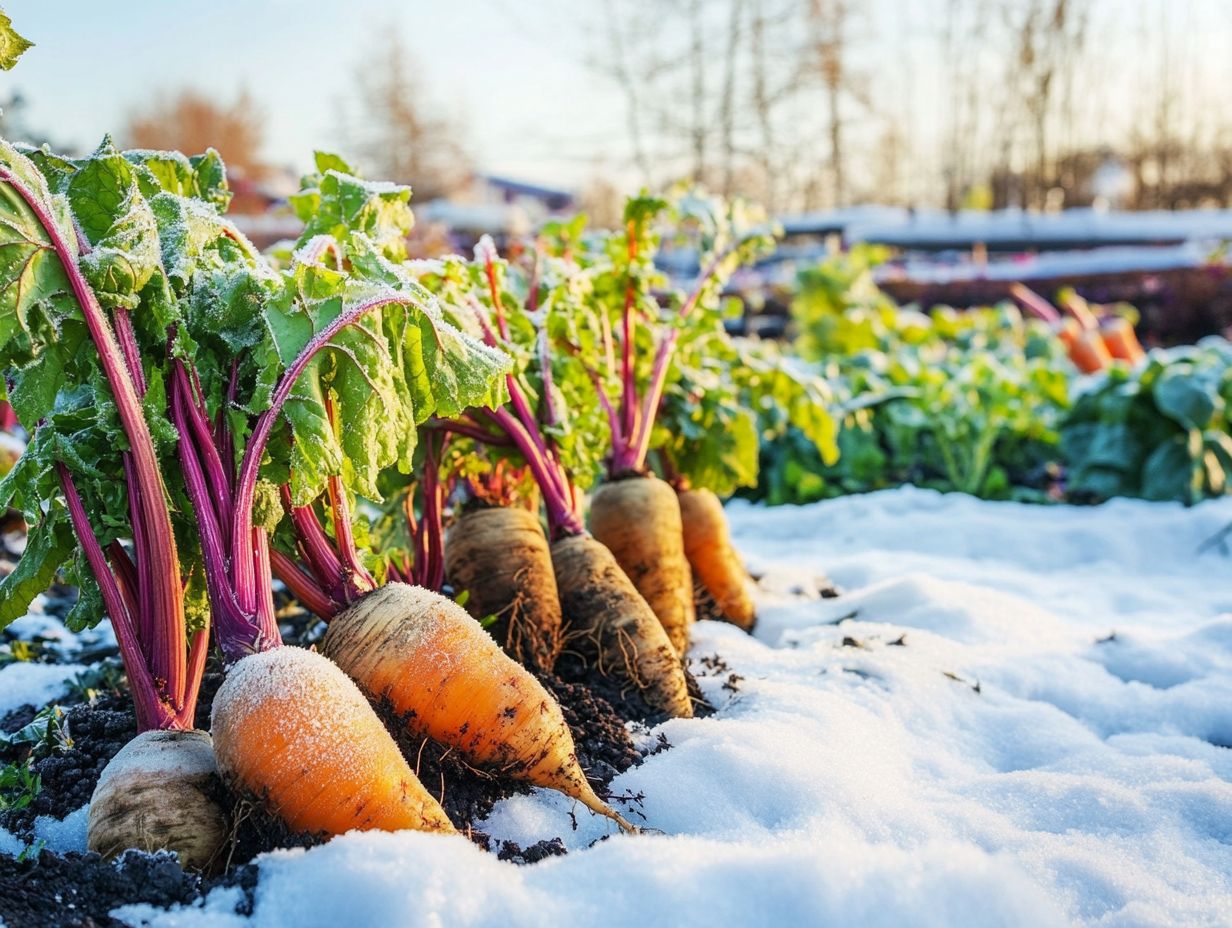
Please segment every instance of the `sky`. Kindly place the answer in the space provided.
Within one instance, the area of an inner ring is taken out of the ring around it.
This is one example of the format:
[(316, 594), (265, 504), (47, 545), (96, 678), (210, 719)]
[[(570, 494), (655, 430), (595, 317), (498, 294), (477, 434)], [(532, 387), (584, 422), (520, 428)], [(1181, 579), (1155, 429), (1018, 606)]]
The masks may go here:
[(422, 0), (300, 0), (215, 0), (191, 3), (168, 0), (2, 0), (19, 32), (36, 43), (13, 72), (0, 74), (0, 98), (19, 88), (27, 102), (26, 121), (61, 144), (90, 148), (107, 132), (121, 133), (130, 112), (146, 100), (187, 88), (216, 92), (226, 103), (247, 87), (267, 118), (265, 157), (298, 170), (308, 168), (314, 147), (332, 147), (347, 153), (339, 117), (366, 53), (391, 29), (399, 29), (423, 74), (430, 105), (457, 116), (467, 144), (485, 170), (546, 184), (577, 187), (611, 166), (622, 161), (624, 106), (619, 90), (585, 63), (590, 41), (582, 22), (563, 0), (515, 4), (489, 0), (445, 3)]
[[(215, 93), (225, 105), (246, 88), (266, 116), (265, 160), (299, 171), (309, 168), (313, 148), (332, 148), (349, 155), (341, 114), (354, 94), (357, 70), (391, 30), (399, 31), (420, 70), (428, 109), (446, 111), (463, 130), (463, 145), (483, 171), (578, 190), (600, 176), (632, 188), (642, 181), (632, 168), (624, 95), (616, 85), (587, 62), (604, 58), (604, 0), (85, 0), (0, 0), (19, 30), (36, 43), (13, 72), (0, 73), (0, 100), (19, 88), (28, 102), (24, 120), (62, 146), (93, 147), (106, 131), (122, 133), (128, 114), (145, 102), (189, 88)], [(1181, 58), (1185, 95), (1192, 118), (1223, 112), (1224, 88), (1232, 85), (1232, 0), (1093, 0), (1097, 39), (1085, 53), (1084, 134), (1124, 138), (1135, 130), (1140, 110), (1130, 105), (1152, 94), (1162, 48)], [(874, 17), (857, 27), (862, 39), (854, 67), (876, 104), (869, 108), (845, 102), (849, 148), (871, 164), (887, 124), (906, 126), (914, 178), (906, 196), (927, 203), (940, 190), (936, 165), (951, 98), (940, 82), (949, 69), (935, 43), (950, 0), (879, 0)], [(821, 105), (802, 97), (799, 122), (824, 130)], [(1004, 57), (1005, 49), (990, 48), (988, 55)]]

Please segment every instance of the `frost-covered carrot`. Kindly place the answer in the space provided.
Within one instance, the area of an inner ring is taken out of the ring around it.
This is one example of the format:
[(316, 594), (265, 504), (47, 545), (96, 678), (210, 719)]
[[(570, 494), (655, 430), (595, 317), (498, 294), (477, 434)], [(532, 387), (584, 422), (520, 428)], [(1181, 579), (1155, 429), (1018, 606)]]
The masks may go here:
[[(12, 472), (7, 500), (20, 498), (33, 528), (25, 557), (0, 586), (0, 626), (15, 617), (78, 550), (81, 559), (74, 569), (84, 592), (75, 612), (85, 621), (99, 621), (104, 608), (111, 620), (130, 685), (139, 734), (105, 769), (90, 809), (87, 838), (90, 848), (110, 856), (130, 847), (175, 850), (185, 866), (207, 869), (220, 853), (227, 819), (207, 781), (212, 764), (208, 734), (192, 730), (205, 656), (208, 615), (202, 615), (190, 635), (186, 617), (184, 583), (159, 457), (147, 419), (163, 412), (149, 396), (129, 312), (143, 309), (147, 284), (154, 291), (161, 271), (157, 241), (138, 241), (123, 217), (148, 207), (135, 181), (135, 168), (108, 144), (79, 162), (47, 158), (65, 177), (57, 196), (32, 161), (0, 141), (0, 248), (5, 254), (3, 291), (12, 295), (0, 303), (0, 360), (8, 370), (10, 399), (33, 435), (28, 453)], [(118, 417), (119, 433), (86, 411), (110, 406)]]
[(279, 647), (242, 658), (229, 672), (214, 702), (212, 729), (220, 768), (266, 800), (271, 810), (297, 831), (337, 834), (356, 829), (454, 831), (438, 802), (421, 785), (360, 690), (334, 663), (319, 654), (299, 648)]
[(457, 749), (464, 757), (510, 776), (561, 791), (628, 830), (637, 830), (598, 798), (578, 764), (574, 743), (557, 702), (532, 675), (506, 655), (465, 610), (441, 594), (395, 582), (374, 591), (330, 621), (322, 650), (376, 699), (386, 699), (412, 730)]
[(338, 834), (353, 829), (452, 831), (452, 826), (435, 799), (425, 791), (362, 694), (329, 659), (300, 649), (283, 647), (274, 616), (267, 528), (253, 520), (259, 468), (271, 433), (303, 371), (343, 328), (386, 305), (407, 299), (391, 293), (352, 304), (314, 336), (284, 372), (270, 404), (253, 428), (237, 475), (233, 479), (220, 451), (233, 443), (226, 428), (211, 430), (203, 401), (185, 364), (176, 361), (172, 388), (186, 489), (198, 520), (202, 552), (216, 619), (216, 635), (229, 672), (215, 700), (211, 727), (220, 770), (227, 781), (260, 799), (295, 830)]
[(722, 618), (749, 632), (756, 622), (756, 612), (749, 590), (750, 580), (741, 560), (731, 543), (729, 530), (721, 502), (713, 492), (701, 488), (681, 490), (678, 496), (682, 520), (684, 548), (695, 576), (713, 600)]

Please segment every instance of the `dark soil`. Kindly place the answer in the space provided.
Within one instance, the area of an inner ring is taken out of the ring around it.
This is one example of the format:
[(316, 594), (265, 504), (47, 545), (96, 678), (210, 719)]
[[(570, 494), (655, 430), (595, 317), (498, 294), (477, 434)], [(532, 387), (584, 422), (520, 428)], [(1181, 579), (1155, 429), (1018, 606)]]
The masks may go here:
[[(554, 670), (562, 681), (575, 684), (609, 705), (619, 719), (628, 722), (638, 722), (652, 727), (668, 719), (668, 714), (652, 707), (645, 701), (637, 687), (627, 682), (603, 675), (592, 665), (575, 652), (567, 650), (561, 653)], [(715, 710), (703, 697), (692, 674), (686, 669), (685, 673), (688, 691), (693, 703), (695, 717), (705, 717), (711, 715)]]
[(191, 902), (210, 887), (198, 876), (184, 872), (171, 854), (149, 855), (130, 851), (115, 864), (104, 862), (97, 854), (59, 856), (43, 850), (35, 859), (23, 861), (0, 854), (0, 916), (8, 928), (116, 928), (125, 924), (107, 914), (113, 909), (129, 903), (147, 903), (164, 907)]
[(499, 800), (521, 793), (529, 793), (531, 788), (529, 784), (471, 767), (452, 749), (412, 733), (393, 716), (388, 705), (382, 705), (378, 710), (409, 764), (429, 793), (437, 799), (453, 826), (486, 849), (489, 845), (487, 836), (474, 830), (474, 823), (486, 817)]
[(28, 841), (35, 817), (46, 815), (59, 819), (87, 804), (105, 765), (136, 733), (135, 717), (126, 697), (109, 695), (100, 699), (93, 705), (82, 704), (68, 708), (61, 729), (71, 740), (72, 745), (33, 762), (32, 769), (40, 776), (42, 787), (29, 806), (22, 810), (0, 814), (0, 825)]
[(523, 850), (516, 842), (507, 842), (502, 845), (497, 855), (499, 860), (523, 864), (531, 864), (550, 857), (563, 855), (567, 853), (562, 841), (558, 838), (543, 840), (529, 846)]

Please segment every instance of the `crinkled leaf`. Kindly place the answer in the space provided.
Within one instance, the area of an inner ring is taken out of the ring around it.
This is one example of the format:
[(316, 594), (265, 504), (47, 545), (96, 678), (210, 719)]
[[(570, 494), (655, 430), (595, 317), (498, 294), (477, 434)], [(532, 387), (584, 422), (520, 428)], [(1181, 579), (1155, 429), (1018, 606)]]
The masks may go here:
[(21, 55), (35, 44), (22, 36), (12, 27), (11, 18), (0, 9), (0, 69), (11, 70), (16, 64)]
[(75, 541), (66, 510), (62, 506), (56, 505), (29, 531), (26, 547), (16, 566), (0, 583), (0, 629), (26, 614), (33, 599), (51, 585), (58, 571), (70, 557), (75, 547)]

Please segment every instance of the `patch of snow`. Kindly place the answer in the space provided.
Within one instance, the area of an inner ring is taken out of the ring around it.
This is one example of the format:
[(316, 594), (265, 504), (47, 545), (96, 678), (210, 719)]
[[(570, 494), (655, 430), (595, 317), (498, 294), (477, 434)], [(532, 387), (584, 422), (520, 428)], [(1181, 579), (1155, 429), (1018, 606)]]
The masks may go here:
[(23, 851), (26, 845), (21, 840), (11, 833), (0, 827), (0, 854), (4, 854), (10, 856), (17, 856)]
[(41, 707), (61, 697), (68, 692), (69, 684), (77, 674), (85, 670), (84, 666), (73, 664), (47, 664), (19, 661), (0, 668), (0, 717), (26, 704)]
[(63, 855), (70, 852), (81, 853), (86, 852), (89, 803), (60, 819), (56, 819), (46, 815), (37, 817), (33, 825), (34, 839), (44, 841), (47, 849)]
[(70, 660), (84, 649), (112, 648), (116, 646), (114, 631), (109, 621), (103, 621), (93, 628), (74, 633), (67, 628), (59, 617), (46, 611), (46, 597), (40, 593), (32, 602), (27, 614), (13, 621), (4, 630), (6, 637), (21, 640), (40, 638), (47, 642), (60, 659)]
[[(501, 801), (481, 828), (499, 842), (561, 837), (571, 853), (524, 868), (500, 862), (457, 836), (353, 833), (316, 848), (263, 855), (252, 919), (240, 918), (219, 890), (202, 906), (165, 913), (142, 911), (151, 926), (267, 926), (361, 924), (536, 925), (555, 922), (595, 925), (825, 924), (1178, 926), (1228, 924), (1232, 892), (1232, 556), (1198, 547), (1232, 519), (1232, 498), (1190, 507), (1122, 500), (1098, 507), (1033, 507), (906, 488), (796, 508), (729, 507), (733, 537), (762, 581), (756, 636), (708, 621), (695, 626), (691, 666), (719, 710), (712, 718), (670, 721), (654, 729), (673, 745), (612, 782), (618, 809), (666, 833), (626, 837), (559, 794), (542, 790)], [(849, 592), (835, 600), (818, 597), (815, 579), (825, 574)], [(738, 674), (735, 693), (722, 684)]]

